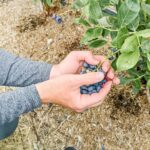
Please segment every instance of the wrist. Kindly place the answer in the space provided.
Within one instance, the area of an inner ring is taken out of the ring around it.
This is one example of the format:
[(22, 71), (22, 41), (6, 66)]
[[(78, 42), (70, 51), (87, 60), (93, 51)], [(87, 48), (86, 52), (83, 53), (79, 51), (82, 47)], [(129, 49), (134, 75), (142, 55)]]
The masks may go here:
[(37, 90), (40, 97), (41, 103), (44, 104), (51, 103), (51, 91), (49, 85), (50, 87), (50, 83), (46, 83), (49, 81), (44, 81), (46, 82), (42, 82), (40, 83), (35, 85)]
[(53, 65), (51, 71), (49, 78), (50, 79), (52, 79), (61, 75), (60, 70), (59, 64), (55, 64), (57, 65)]

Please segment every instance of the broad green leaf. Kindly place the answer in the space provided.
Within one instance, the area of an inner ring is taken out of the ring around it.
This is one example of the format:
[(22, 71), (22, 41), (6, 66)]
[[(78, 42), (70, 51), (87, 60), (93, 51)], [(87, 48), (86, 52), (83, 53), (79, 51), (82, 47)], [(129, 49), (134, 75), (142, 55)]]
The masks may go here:
[(147, 67), (150, 72), (150, 61), (147, 60)]
[(150, 53), (147, 53), (147, 58), (150, 63)]
[(110, 0), (110, 3), (113, 5), (117, 5), (119, 2), (119, 0)]
[(88, 42), (94, 39), (96, 39), (101, 35), (99, 34), (103, 31), (102, 30), (101, 28), (89, 28), (84, 35), (81, 41), (81, 44), (88, 44)]
[(148, 4), (142, 3), (142, 7), (143, 11), (149, 15), (150, 15), (150, 5)]
[(137, 69), (135, 68), (130, 69), (128, 70), (128, 74), (133, 77), (134, 77), (134, 78), (142, 75), (141, 72), (137, 71)]
[(74, 22), (77, 24), (80, 24), (85, 26), (90, 27), (90, 24), (88, 23), (89, 22), (82, 18), (76, 18)]
[(109, 17), (107, 16), (108, 17), (105, 16), (97, 20), (100, 26), (107, 28), (107, 27), (111, 27), (111, 26), (108, 21)]
[(120, 51), (123, 53), (127, 53), (135, 51), (138, 49), (138, 45), (139, 46), (137, 37), (135, 35), (131, 35), (133, 36), (128, 37), (123, 44)]
[(91, 48), (97, 48), (102, 46), (106, 44), (108, 42), (104, 40), (101, 40), (97, 39), (99, 40), (94, 40), (90, 42), (88, 46)]
[(125, 0), (125, 2), (127, 6), (127, 8), (135, 12), (139, 12), (140, 10), (140, 4), (139, 0)]
[(90, 16), (90, 11), (89, 13), (90, 8), (89, 7), (90, 5), (89, 4), (87, 5), (81, 9), (83, 15), (87, 17), (88, 19)]
[(122, 3), (119, 9), (118, 14), (118, 22), (119, 26), (123, 27), (128, 25), (129, 24), (138, 16), (140, 9), (140, 4), (134, 1), (130, 1), (125, 2), (122, 2)]
[(89, 0), (76, 0), (73, 4), (73, 8), (75, 9), (79, 9), (83, 7), (88, 4)]
[(150, 88), (150, 78), (147, 82), (147, 87)]
[(136, 80), (133, 82), (132, 89), (135, 94), (137, 94), (141, 89), (141, 82), (139, 78), (138, 80)]
[(139, 51), (140, 50), (135, 50), (134, 52), (126, 53), (122, 53), (119, 57), (117, 61), (117, 69), (118, 71), (122, 71), (130, 69), (134, 67), (137, 63), (139, 59), (140, 54)]
[(135, 32), (137, 29), (139, 25), (140, 19), (140, 17), (138, 15), (128, 26), (129, 29)]
[(125, 40), (128, 36), (129, 32), (128, 32), (127, 28), (120, 28), (119, 30), (116, 38), (117, 48), (120, 49)]
[(90, 18), (92, 18), (96, 20), (100, 18), (101, 16), (102, 18), (102, 13), (101, 8), (97, 0), (92, 0), (89, 5), (89, 12)]
[(141, 44), (141, 48), (142, 52), (148, 54), (146, 53), (150, 53), (150, 40), (143, 38), (142, 37)]
[(124, 85), (131, 83), (134, 79), (133, 77), (121, 77), (120, 79), (120, 83)]
[(103, 37), (107, 37), (109, 35), (110, 31), (106, 29), (103, 29), (102, 35)]
[(111, 64), (112, 67), (116, 72), (117, 68), (117, 64), (116, 66), (117, 59), (113, 60), (113, 62)]
[(52, 2), (52, 0), (46, 0), (46, 3), (49, 5), (47, 6), (51, 6)]
[(146, 30), (142, 30), (138, 32), (137, 31), (137, 36), (140, 36), (146, 38), (150, 37), (150, 29), (144, 29)]
[(150, 0), (146, 0), (146, 4), (150, 4)]

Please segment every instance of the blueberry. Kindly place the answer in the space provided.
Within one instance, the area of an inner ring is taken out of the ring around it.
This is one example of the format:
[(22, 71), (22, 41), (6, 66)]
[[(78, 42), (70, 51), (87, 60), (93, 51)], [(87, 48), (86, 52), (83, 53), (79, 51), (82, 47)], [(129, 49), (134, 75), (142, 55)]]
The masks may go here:
[(66, 150), (77, 150), (73, 147), (68, 147), (66, 148), (64, 149)]
[(88, 89), (89, 93), (90, 92), (95, 89), (95, 86), (91, 85), (93, 86), (89, 86)]
[(97, 93), (97, 90), (94, 90), (91, 92), (96, 93)]
[(101, 145), (101, 150), (105, 150), (104, 144)]
[(85, 74), (87, 72), (84, 70), (79, 73), (81, 74)]
[(59, 16), (57, 16), (56, 15), (55, 20), (58, 24), (62, 23), (62, 18)]
[(86, 90), (89, 89), (85, 86), (81, 86), (80, 89), (82, 90)]
[(104, 70), (100, 68), (98, 71), (104, 73), (105, 74)]
[(83, 94), (88, 94), (88, 90), (87, 89), (83, 89), (83, 87), (80, 88), (80, 93)]
[(96, 69), (96, 66), (94, 65), (89, 65), (90, 69)]
[(116, 52), (118, 50), (115, 48), (111, 48), (109, 49), (113, 52)]
[(111, 56), (107, 59), (112, 60), (114, 59), (114, 56)]
[(98, 85), (96, 89), (98, 93), (100, 91), (102, 87), (99, 85), (99, 87)]
[(101, 81), (103, 82), (102, 83), (104, 84), (108, 81), (105, 79)]
[(85, 62), (84, 61), (83, 67), (88, 68), (89, 66), (89, 64)]

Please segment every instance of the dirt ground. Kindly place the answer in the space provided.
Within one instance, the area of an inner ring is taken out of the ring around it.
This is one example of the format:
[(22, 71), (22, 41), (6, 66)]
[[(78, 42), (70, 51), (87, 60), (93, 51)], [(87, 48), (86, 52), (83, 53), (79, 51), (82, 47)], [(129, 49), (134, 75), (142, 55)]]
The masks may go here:
[[(118, 86), (117, 88), (114, 87), (104, 103), (98, 107), (79, 114), (70, 111), (59, 106), (51, 105), (42, 107), (31, 113), (23, 115), (20, 119), (19, 125), (16, 131), (12, 136), (5, 140), (0, 142), (0, 150), (62, 150), (68, 146), (73, 146), (78, 150), (101, 150), (101, 145), (104, 144), (106, 150), (150, 150), (150, 106), (147, 100), (144, 89), (138, 96), (132, 95), (129, 87)], [(79, 42), (85, 29), (82, 28), (73, 24), (75, 15), (67, 6), (56, 11), (61, 15), (63, 19), (63, 23), (60, 25), (57, 24), (50, 18), (45, 19), (41, 12), (40, 5), (32, 2), (32, 0), (0, 0), (0, 47), (17, 55), (35, 60), (48, 62), (49, 63), (59, 63), (71, 50), (83, 50), (87, 47), (81, 48)], [(93, 50), (94, 53), (103, 54), (105, 48), (98, 50)], [(47, 43), (50, 38), (54, 41), (49, 46)], [(1, 88), (2, 93), (10, 88)]]

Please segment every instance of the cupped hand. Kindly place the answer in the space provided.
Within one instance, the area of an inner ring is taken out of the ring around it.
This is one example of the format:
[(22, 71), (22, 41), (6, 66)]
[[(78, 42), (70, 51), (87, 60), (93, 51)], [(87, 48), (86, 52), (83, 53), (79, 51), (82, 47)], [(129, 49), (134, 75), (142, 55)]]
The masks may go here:
[(114, 84), (119, 84), (119, 80), (114, 74), (114, 72), (110, 65), (110, 62), (103, 56), (97, 55), (93, 55), (91, 51), (72, 51), (65, 59), (58, 64), (57, 65), (53, 65), (50, 76), (50, 79), (52, 79), (65, 74), (79, 74), (83, 65), (84, 62), (87, 62), (88, 64), (95, 65), (102, 64), (102, 67), (103, 71), (107, 73), (106, 76), (106, 77), (108, 80), (112, 80)]
[(86, 109), (96, 106), (102, 103), (105, 98), (109, 92), (111, 88), (112, 84), (112, 82), (111, 80), (104, 84), (103, 88), (101, 89), (99, 93), (95, 93), (90, 95), (86, 94), (81, 94), (80, 91), (80, 87), (84, 85), (87, 85), (96, 83), (104, 79), (104, 74), (100, 72), (92, 72), (94, 73), (89, 73), (81, 75), (76, 74), (72, 74), (62, 75), (47, 81), (37, 84), (36, 87), (37, 89), (42, 102), (43, 103), (47, 103), (45, 104), (52, 103), (57, 104), (71, 109), (77, 112), (81, 112), (85, 110)]

